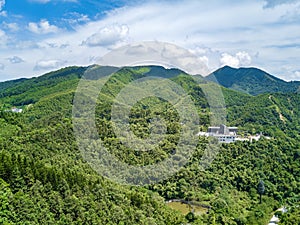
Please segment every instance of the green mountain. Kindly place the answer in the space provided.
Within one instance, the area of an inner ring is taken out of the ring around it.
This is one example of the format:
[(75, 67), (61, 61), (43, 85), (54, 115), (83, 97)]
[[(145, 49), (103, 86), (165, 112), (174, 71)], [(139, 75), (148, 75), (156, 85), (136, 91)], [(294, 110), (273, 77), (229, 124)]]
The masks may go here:
[[(95, 110), (95, 122), (99, 137), (110, 153), (114, 154), (119, 160), (130, 165), (141, 166), (155, 164), (174, 155), (182, 125), (179, 120), (179, 115), (171, 104), (163, 99), (155, 97), (144, 98), (132, 107), (129, 120), (131, 128), (136, 136), (146, 140), (151, 132), (151, 119), (160, 116), (166, 123), (165, 135), (157, 147), (151, 151), (143, 152), (124, 145), (112, 127), (111, 119), (112, 105), (122, 89), (135, 80), (149, 76), (160, 76), (170, 79), (181, 87), (192, 99), (200, 118), (200, 128), (204, 130), (210, 125), (209, 120), (213, 113), (204, 94), (204, 87), (215, 89), (217, 85), (197, 77), (198, 83), (189, 75), (179, 70), (153, 66), (128, 67), (124, 68), (90, 66), (92, 67), (69, 67), (38, 77), (0, 83), (0, 179), (0, 224), (230, 224), (234, 225), (249, 224), (267, 224), (275, 210), (284, 204), (290, 211), (282, 217), (282, 224), (299, 224), (300, 184), (300, 143), (300, 96), (294, 93), (270, 93), (254, 96), (226, 88), (222, 88), (227, 110), (227, 125), (238, 126), (241, 134), (245, 135), (260, 133), (270, 137), (251, 142), (238, 142), (221, 145), (219, 152), (212, 164), (205, 171), (199, 167), (209, 139), (200, 136), (197, 146), (187, 164), (172, 176), (158, 183), (145, 186), (132, 186), (116, 183), (96, 173), (82, 156), (77, 144), (73, 129), (72, 108), (77, 86), (82, 77), (91, 85), (100, 83), (103, 87), (97, 98), (97, 106)], [(202, 207), (197, 211), (194, 204), (187, 215), (171, 208), (164, 202), (173, 199), (181, 199), (195, 202)], [(264, 183), (265, 189), (260, 203), (257, 187), (261, 179)], [(13, 107), (23, 108), (22, 114), (9, 111)], [(131, 180), (136, 179), (128, 173), (125, 178)], [(108, 80), (106, 75), (115, 72)], [(143, 87), (136, 86), (137, 90), (143, 91)], [(167, 90), (161, 90), (167, 95)], [(92, 73), (86, 74), (87, 69)]]
[(269, 74), (266, 72), (256, 68), (240, 68), (236, 69), (228, 66), (224, 66), (206, 77), (204, 79), (211, 81), (216, 82), (223, 86), (231, 89), (236, 90), (253, 95), (257, 95), (265, 93), (293, 93), (299, 91), (300, 81), (295, 81), (287, 82)]

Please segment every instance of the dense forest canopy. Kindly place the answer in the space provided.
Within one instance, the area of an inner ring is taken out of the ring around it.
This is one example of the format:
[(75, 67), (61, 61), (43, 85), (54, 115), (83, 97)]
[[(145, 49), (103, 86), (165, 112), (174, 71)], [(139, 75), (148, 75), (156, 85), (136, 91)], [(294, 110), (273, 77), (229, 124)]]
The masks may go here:
[(272, 75), (268, 74), (268, 73), (257, 68), (238, 68), (238, 69), (227, 66), (225, 66), (215, 71), (210, 75), (205, 78), (207, 80), (219, 83), (221, 85), (228, 88), (246, 93), (253, 95), (257, 95), (267, 93), (294, 93), (299, 91), (299, 87), (300, 83), (299, 81), (293, 81), (287, 82)]
[[(157, 183), (141, 186), (134, 186), (117, 183), (96, 172), (82, 155), (79, 149), (74, 135), (72, 115), (73, 102), (78, 84), (88, 67), (68, 67), (36, 78), (16, 80), (0, 83), (0, 223), (5, 224), (189, 224), (266, 224), (279, 207), (284, 206), (288, 207), (288, 212), (280, 216), (280, 224), (298, 224), (300, 220), (299, 213), (300, 191), (300, 99), (298, 94), (293, 92), (281, 93), (272, 92), (253, 96), (238, 91), (222, 88), (226, 106), (228, 125), (238, 126), (240, 135), (244, 136), (262, 133), (266, 138), (251, 142), (237, 142), (221, 145), (218, 155), (205, 171), (199, 165), (210, 138), (198, 136), (196, 149), (185, 165), (171, 176)], [(95, 121), (99, 137), (109, 151), (121, 161), (128, 164), (139, 166), (152, 165), (174, 155), (182, 127), (179, 121), (179, 114), (169, 102), (156, 97), (145, 98), (138, 102), (131, 108), (129, 121), (130, 127), (136, 136), (142, 139), (148, 138), (151, 132), (151, 119), (158, 116), (164, 119), (166, 132), (163, 139), (153, 151), (140, 152), (125, 146), (114, 132), (111, 121), (111, 106), (118, 93), (127, 85), (135, 80), (148, 76), (159, 76), (171, 80), (182, 87), (191, 98), (197, 110), (200, 130), (205, 131), (210, 124), (211, 111), (203, 90), (204, 85), (215, 87), (213, 83), (200, 78), (196, 81), (189, 75), (179, 70), (153, 66), (123, 68), (111, 76), (98, 96)], [(192, 211), (186, 215), (169, 207), (164, 201), (178, 199), (195, 202), (209, 207), (207, 211), (197, 214)], [(23, 109), (22, 114), (10, 111), (14, 107)], [(102, 80), (98, 76), (89, 79)]]

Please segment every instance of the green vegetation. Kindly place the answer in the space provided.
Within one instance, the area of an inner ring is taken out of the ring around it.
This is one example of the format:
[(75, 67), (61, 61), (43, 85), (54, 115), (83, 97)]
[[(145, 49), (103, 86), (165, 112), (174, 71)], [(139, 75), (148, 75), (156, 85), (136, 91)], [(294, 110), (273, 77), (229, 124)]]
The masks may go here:
[(181, 202), (170, 202), (166, 204), (172, 208), (179, 211), (183, 214), (186, 215), (191, 212), (192, 212), (192, 210), (195, 215), (199, 215), (208, 213), (208, 209), (197, 205), (189, 204)]
[[(238, 126), (244, 135), (261, 133), (272, 138), (249, 142), (239, 142), (222, 145), (219, 153), (209, 168), (204, 171), (200, 169), (199, 164), (208, 140), (199, 136), (199, 143), (187, 165), (168, 179), (145, 187), (134, 187), (117, 184), (96, 173), (82, 157), (74, 137), (72, 121), (72, 105), (76, 87), (86, 68), (78, 67), (70, 67), (36, 78), (0, 83), (0, 176), (0, 223), (5, 224), (188, 224), (230, 224), (234, 225), (253, 224), (266, 224), (276, 209), (283, 205), (288, 206), (289, 212), (282, 215), (282, 224), (292, 224), (292, 221), (299, 221), (300, 177), (300, 96), (295, 93), (281, 93), (263, 94), (255, 97), (232, 90), (223, 89), (227, 110), (228, 125)], [(124, 162), (134, 165), (148, 165), (153, 164), (172, 155), (178, 141), (178, 134), (181, 128), (176, 111), (172, 105), (160, 98), (150, 97), (138, 102), (131, 110), (130, 124), (136, 136), (146, 139), (150, 132), (149, 120), (158, 115), (166, 121), (166, 135), (158, 147), (152, 151), (140, 153), (123, 145), (113, 131), (110, 119), (111, 105), (120, 90), (133, 80), (149, 75), (153, 76), (159, 71), (160, 75), (171, 79), (182, 87), (191, 97), (198, 111), (200, 119), (200, 127), (204, 129), (209, 125), (209, 111), (208, 104), (201, 89), (201, 85), (213, 85), (201, 79), (200, 87), (190, 76), (179, 70), (167, 70), (155, 66), (149, 67), (124, 68), (111, 77), (99, 95), (96, 110), (96, 124), (100, 137), (110, 152)], [(164, 203), (171, 199), (181, 199), (198, 202), (211, 206), (209, 213), (181, 213)], [(260, 192), (258, 188), (261, 179), (265, 183), (260, 205)], [(23, 107), (23, 113), (8, 112), (14, 106)]]
[(289, 225), (300, 224), (300, 216), (299, 218), (300, 212), (299, 203), (298, 201), (298, 205), (290, 208), (288, 212), (283, 214), (281, 213), (279, 214), (280, 222), (279, 224), (282, 225)]
[(246, 93), (253, 95), (257, 95), (265, 93), (286, 93), (297, 92), (300, 86), (300, 82), (298, 81), (287, 82), (271, 75), (259, 69), (255, 68), (242, 68), (236, 69), (228, 66), (225, 66), (217, 70), (204, 79), (216, 82), (225, 87), (228, 88)]
[(262, 195), (264, 194), (265, 190), (264, 182), (261, 180), (260, 181), (257, 188), (258, 190), (258, 192), (260, 196), (260, 203), (262, 203)]

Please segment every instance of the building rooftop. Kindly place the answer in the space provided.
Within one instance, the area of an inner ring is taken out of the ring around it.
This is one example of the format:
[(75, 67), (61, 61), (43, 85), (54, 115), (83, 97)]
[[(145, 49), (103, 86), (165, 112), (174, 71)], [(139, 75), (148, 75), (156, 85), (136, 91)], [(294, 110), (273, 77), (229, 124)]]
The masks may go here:
[(222, 124), (218, 127), (208, 127), (208, 133), (212, 134), (213, 135), (236, 135), (236, 134), (238, 130), (238, 128), (236, 127), (227, 127), (226, 125)]

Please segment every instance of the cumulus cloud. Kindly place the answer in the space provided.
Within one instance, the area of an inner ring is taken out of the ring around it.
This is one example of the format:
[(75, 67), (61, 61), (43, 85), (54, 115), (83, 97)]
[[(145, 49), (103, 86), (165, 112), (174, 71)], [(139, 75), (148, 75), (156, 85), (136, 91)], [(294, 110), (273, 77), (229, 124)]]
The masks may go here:
[[(256, 66), (264, 69), (273, 74), (279, 74), (281, 65), (286, 64), (291, 66), (290, 72), (298, 70), (299, 48), (294, 47), (285, 48), (265, 47), (266, 45), (275, 46), (279, 44), (289, 45), (299, 39), (299, 35), (300, 23), (283, 23), (283, 17), (295, 8), (295, 4), (286, 4), (275, 0), (276, 4), (271, 0), (266, 2), (259, 0), (234, 1), (228, 5), (228, 0), (212, 1), (158, 1), (147, 0), (136, 4), (130, 4), (125, 7), (109, 11), (105, 16), (89, 22), (84, 15), (75, 18), (83, 22), (75, 24), (71, 32), (67, 33), (65, 29), (50, 37), (46, 35), (39, 36), (39, 41), (30, 37), (23, 37), (11, 46), (12, 50), (22, 50), (22, 56), (30, 66), (26, 67), (26, 74), (32, 74), (35, 63), (47, 53), (47, 59), (68, 59), (68, 63), (79, 65), (87, 65), (97, 57), (102, 56), (113, 47), (119, 46), (124, 43), (135, 43), (147, 40), (156, 40), (174, 43), (188, 49), (192, 49), (196, 46), (200, 46), (196, 54), (204, 64), (209, 63), (211, 69), (216, 69), (222, 64), (232, 64), (240, 66), (251, 61), (251, 66)], [(52, 29), (42, 29), (39, 21), (33, 21), (32, 28), (35, 32), (46, 33)], [(7, 65), (6, 70), (12, 76), (18, 76), (20, 70), (11, 65)], [(0, 55), (4, 59), (11, 56), (11, 54), (21, 55), (8, 49), (6, 52), (1, 50)], [(239, 48), (245, 50), (252, 57), (243, 56), (237, 53)], [(269, 8), (273, 5), (284, 4), (268, 10), (263, 9), (265, 2)], [(146, 50), (138, 47), (130, 50), (131, 52)], [(120, 32), (122, 24), (126, 25), (122, 36)], [(69, 44), (65, 49), (58, 49), (65, 43)], [(65, 19), (72, 19), (72, 15), (64, 15)], [(48, 1), (57, 3), (64, 0), (48, 0)], [(188, 57), (181, 62), (188, 64)], [(255, 52), (260, 52), (259, 56), (255, 57)], [(48, 28), (52, 26), (52, 22), (48, 23)], [(299, 14), (295, 14), (295, 18), (299, 18)], [(18, 65), (25, 67), (25, 63)], [(288, 74), (284, 70), (282, 74)]]
[(236, 53), (236, 55), (237, 59), (238, 57), (239, 63), (241, 66), (245, 66), (250, 65), (252, 60), (251, 57), (247, 52), (244, 51), (240, 52)]
[(28, 30), (29, 30), (34, 33), (39, 34), (40, 34), (57, 33), (59, 30), (59, 28), (54, 25), (50, 25), (48, 21), (46, 20), (42, 20), (38, 23), (30, 22), (28, 25)]
[(8, 59), (10, 63), (15, 64), (21, 63), (25, 61), (21, 58), (17, 56), (12, 56), (14, 57), (8, 58)]
[(298, 71), (294, 71), (289, 77), (288, 76), (289, 80), (295, 80), (300, 81), (300, 70), (296, 70)]
[(243, 51), (241, 52), (239, 52), (234, 55), (233, 55), (226, 53), (222, 53), (221, 55), (220, 62), (222, 66), (228, 65), (229, 66), (234, 67), (247, 66), (251, 64), (251, 57), (247, 52)]
[(44, 70), (55, 69), (60, 67), (66, 62), (59, 60), (42, 60), (37, 62), (34, 68), (34, 70)]
[(96, 33), (95, 33), (86, 39), (87, 40), (82, 43), (89, 46), (101, 46), (105, 47), (114, 45), (120, 42), (125, 40), (126, 36), (128, 35), (129, 29), (127, 25), (122, 25), (114, 24), (112, 25), (103, 27)]
[(206, 64), (205, 63), (205, 58), (200, 58), (193, 54), (188, 50), (173, 44), (168, 43), (164, 42), (153, 41), (144, 42), (135, 44), (130, 44), (113, 50), (99, 59), (97, 63), (101, 65), (122, 66), (151, 65), (155, 64), (164, 66), (165, 67), (175, 67), (183, 70), (191, 74), (196, 74), (207, 75), (209, 72)]
[(207, 68), (209, 68), (209, 60), (207, 56), (202, 56), (198, 57), (199, 60), (200, 61), (205, 65), (206, 65)]
[(227, 53), (222, 53), (220, 61), (222, 65), (222, 66), (227, 65), (233, 67), (237, 67), (239, 66), (239, 62), (238, 58)]

